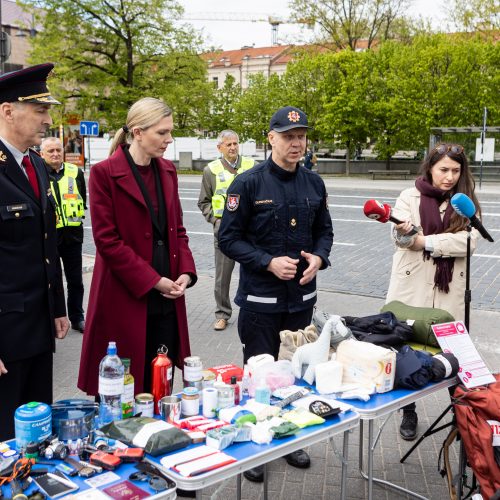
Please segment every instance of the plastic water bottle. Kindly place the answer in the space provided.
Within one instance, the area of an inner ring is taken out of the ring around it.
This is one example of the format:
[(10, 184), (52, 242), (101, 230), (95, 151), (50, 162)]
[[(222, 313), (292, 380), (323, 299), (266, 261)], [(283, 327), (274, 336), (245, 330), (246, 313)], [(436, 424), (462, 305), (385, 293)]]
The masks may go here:
[(101, 426), (108, 423), (122, 418), (122, 412), (121, 399), (124, 388), (124, 367), (122, 362), (117, 353), (116, 342), (109, 342), (106, 356), (102, 360), (99, 366), (99, 381), (98, 390), (100, 399), (99, 418)]

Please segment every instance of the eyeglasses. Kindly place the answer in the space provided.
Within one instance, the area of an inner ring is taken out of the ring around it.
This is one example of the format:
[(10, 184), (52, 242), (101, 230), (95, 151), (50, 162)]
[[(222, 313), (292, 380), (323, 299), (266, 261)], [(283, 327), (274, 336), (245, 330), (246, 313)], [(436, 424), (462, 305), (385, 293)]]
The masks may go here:
[(439, 154), (443, 155), (448, 153), (449, 151), (453, 154), (458, 154), (456, 155), (463, 153), (464, 149), (462, 145), (452, 144), (453, 145), (445, 144), (441, 144), (435, 147), (435, 151)]

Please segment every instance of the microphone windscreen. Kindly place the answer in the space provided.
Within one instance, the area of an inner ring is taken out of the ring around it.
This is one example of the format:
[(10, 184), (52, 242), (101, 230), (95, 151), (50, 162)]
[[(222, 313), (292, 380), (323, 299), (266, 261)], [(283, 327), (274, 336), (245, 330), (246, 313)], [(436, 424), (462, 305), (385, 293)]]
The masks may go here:
[(468, 196), (463, 193), (457, 193), (451, 198), (450, 202), (454, 210), (460, 215), (464, 217), (470, 218), (474, 216), (476, 212), (476, 208), (473, 202)]
[(380, 203), (376, 200), (372, 199), (366, 201), (363, 209), (365, 216), (383, 223), (386, 223), (389, 219), (391, 212), (391, 208), (389, 205)]

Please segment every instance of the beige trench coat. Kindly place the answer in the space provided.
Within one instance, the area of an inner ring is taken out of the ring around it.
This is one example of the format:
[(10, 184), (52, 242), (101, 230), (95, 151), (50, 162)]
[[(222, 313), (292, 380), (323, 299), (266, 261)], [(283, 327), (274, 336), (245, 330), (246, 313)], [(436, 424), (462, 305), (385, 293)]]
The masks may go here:
[[(457, 320), (464, 320), (464, 294), (466, 283), (467, 230), (454, 233), (444, 233), (427, 236), (431, 239), (433, 250), (432, 257), (455, 257), (454, 269), (449, 293), (440, 292), (434, 285), (435, 266), (432, 259), (424, 260), (422, 251), (414, 251), (407, 248), (413, 242), (401, 242), (395, 237), (397, 232), (393, 229), (392, 234), (396, 247), (386, 301), (398, 300), (410, 306), (439, 308), (448, 311)], [(405, 190), (401, 193), (395, 204), (393, 215), (400, 220), (409, 220), (416, 226), (420, 226), (421, 222), (419, 213), (420, 199), (420, 192), (414, 187)], [(474, 228), (471, 233), (471, 254), (476, 248), (478, 233)], [(448, 202), (444, 202), (439, 208), (442, 218)]]

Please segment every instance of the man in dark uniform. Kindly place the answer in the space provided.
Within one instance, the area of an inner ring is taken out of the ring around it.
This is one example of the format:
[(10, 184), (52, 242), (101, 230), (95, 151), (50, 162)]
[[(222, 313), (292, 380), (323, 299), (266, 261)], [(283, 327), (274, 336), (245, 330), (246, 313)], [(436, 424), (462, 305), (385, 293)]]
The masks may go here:
[[(280, 342), (279, 332), (284, 329), (299, 330), (310, 324), (317, 294), (315, 277), (319, 269), (327, 268), (333, 239), (332, 223), (328, 208), (326, 189), (322, 177), (297, 164), (305, 152), (308, 124), (306, 115), (302, 110), (289, 106), (278, 110), (271, 119), (268, 137), (273, 151), (269, 159), (236, 177), (228, 190), (226, 205), (219, 233), (219, 246), (226, 255), (240, 263), (240, 281), (235, 301), (240, 307), (238, 331), (243, 346), (244, 362), (253, 356), (265, 353), (278, 357)], [(302, 449), (285, 457), (290, 465), (304, 468), (310, 465), (309, 457)], [(262, 467), (245, 472), (247, 480), (263, 481)]]
[(0, 326), (0, 440), (14, 437), (14, 412), (19, 405), (32, 401), (52, 403), (52, 363), (55, 338), (65, 338), (70, 323), (66, 317), (63, 286), (57, 251), (55, 204), (43, 160), (30, 147), (39, 144), (52, 122), (49, 112), (51, 104), (59, 104), (50, 94), (46, 85), (47, 76), (53, 68), (53, 64), (43, 64), (0, 75)]

